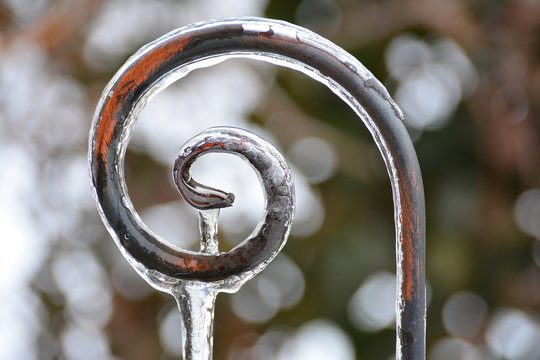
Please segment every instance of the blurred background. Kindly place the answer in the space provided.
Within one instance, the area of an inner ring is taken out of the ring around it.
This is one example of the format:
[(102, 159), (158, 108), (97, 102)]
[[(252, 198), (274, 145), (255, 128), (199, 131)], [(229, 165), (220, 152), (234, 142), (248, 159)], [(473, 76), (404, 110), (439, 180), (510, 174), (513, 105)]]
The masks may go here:
[[(384, 83), (406, 115), (406, 126), (414, 140), (424, 177), (427, 209), (428, 359), (441, 360), (540, 360), (540, 4), (539, 0), (467, 1), (430, 0), (384, 1), (332, 0), (0, 0), (0, 223), (3, 255), (0, 265), (0, 359), (174, 359), (180, 357), (181, 324), (173, 298), (152, 289), (128, 266), (100, 221), (90, 189), (87, 166), (87, 140), (93, 113), (103, 88), (126, 59), (141, 46), (171, 30), (200, 20), (237, 16), (262, 16), (289, 21), (313, 30), (352, 53)], [(364, 126), (349, 108), (326, 88), (302, 74), (263, 63), (237, 59), (193, 72), (155, 97), (143, 111), (131, 141), (125, 164), (129, 191), (137, 211), (152, 230), (174, 244), (191, 249), (198, 249), (197, 213), (180, 199), (171, 181), (171, 164), (185, 140), (210, 126), (231, 125), (250, 129), (273, 143), (285, 154), (294, 172), (298, 202), (296, 220), (287, 246), (271, 265), (236, 294), (218, 295), (214, 341), (215, 359), (393, 359), (394, 349), (395, 246), (391, 190), (383, 161)], [(211, 154), (200, 159), (192, 172), (198, 181), (236, 193), (236, 205), (220, 213), (220, 250), (228, 250), (247, 236), (261, 218), (263, 200), (259, 184), (250, 167), (234, 156)]]

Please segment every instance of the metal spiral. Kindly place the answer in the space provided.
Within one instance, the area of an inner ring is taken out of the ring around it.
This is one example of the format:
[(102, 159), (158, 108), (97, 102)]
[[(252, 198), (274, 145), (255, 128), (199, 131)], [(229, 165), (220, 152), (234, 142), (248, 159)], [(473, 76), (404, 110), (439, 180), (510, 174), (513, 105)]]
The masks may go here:
[[(182, 279), (198, 279), (202, 281), (217, 281), (241, 272), (264, 261), (264, 257), (279, 249), (280, 245), (262, 237), (246, 241), (227, 254), (205, 255), (175, 250), (153, 235), (141, 222), (130, 202), (123, 177), (123, 160), (129, 138), (139, 111), (152, 95), (195, 68), (207, 66), (232, 57), (245, 57), (268, 62), (298, 70), (327, 86), (354, 110), (370, 131), (385, 161), (393, 191), (396, 230), (397, 318), (396, 359), (425, 359), (425, 217), (423, 188), (421, 174), (414, 148), (402, 121), (402, 113), (381, 83), (355, 58), (342, 49), (308, 30), (280, 21), (252, 18), (241, 18), (200, 23), (176, 30), (145, 46), (126, 62), (106, 88), (97, 109), (91, 134), (89, 154), (93, 187), (102, 217), (121, 248), (136, 267), (141, 264), (148, 265), (160, 275)], [(233, 199), (222, 193), (200, 186), (181, 171), (176, 176), (176, 184), (187, 200), (198, 206), (226, 206)], [(188, 153), (174, 168), (178, 170), (189, 165), (191, 157)], [(263, 234), (286, 231), (263, 226), (259, 231)], [(210, 144), (211, 149), (220, 150), (219, 141)]]

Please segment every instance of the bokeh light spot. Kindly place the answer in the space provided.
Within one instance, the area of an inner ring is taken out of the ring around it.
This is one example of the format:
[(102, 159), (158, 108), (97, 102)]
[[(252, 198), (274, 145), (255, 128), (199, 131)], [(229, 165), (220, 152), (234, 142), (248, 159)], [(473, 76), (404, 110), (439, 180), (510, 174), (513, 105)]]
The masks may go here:
[(532, 189), (527, 191), (526, 191), (519, 196), (514, 207), (514, 218), (518, 226), (522, 231), (535, 237), (540, 240), (540, 190), (536, 189)]
[(159, 325), (159, 337), (163, 348), (168, 355), (175, 357), (181, 356), (182, 352), (182, 321), (180, 313), (176, 306), (167, 306), (168, 309), (164, 315)]
[(462, 49), (450, 39), (442, 37), (430, 42), (425, 41), (412, 34), (400, 34), (390, 41), (385, 52), (385, 62), (391, 77), (397, 84), (395, 95), (396, 100), (404, 112), (407, 125), (413, 129), (420, 130), (436, 130), (445, 125), (461, 100), (472, 94), (477, 84), (477, 73), (472, 63)]
[(63, 358), (71, 360), (94, 360), (109, 359), (113, 357), (109, 350), (109, 345), (105, 334), (101, 331), (92, 327), (85, 327), (77, 325), (72, 325), (63, 331), (60, 341), (63, 354)]
[(301, 326), (291, 337), (286, 340), (281, 349), (277, 358), (280, 360), (324, 360), (328, 359), (339, 360), (351, 360), (356, 358), (354, 346), (351, 340), (343, 330), (331, 321), (322, 319), (313, 320)]
[(303, 173), (311, 183), (318, 183), (326, 180), (334, 174), (337, 166), (337, 157), (336, 152), (331, 144), (321, 138), (307, 137), (308, 138), (303, 138), (295, 142), (288, 151), (288, 156), (291, 160)]
[(469, 343), (463, 340), (454, 338), (443, 338), (434, 344), (429, 354), (428, 359), (431, 360), (465, 360), (468, 353), (472, 351), (474, 347)]
[(369, 276), (353, 295), (349, 301), (348, 306), (348, 313), (350, 321), (359, 329), (364, 331), (373, 332), (391, 326), (395, 319), (395, 310), (396, 282), (395, 275), (387, 272), (379, 272)]
[(463, 292), (452, 295), (446, 302), (443, 309), (443, 318), (444, 326), (451, 335), (463, 338), (469, 338), (476, 334), (481, 328), (486, 320), (487, 312), (487, 305), (483, 299), (474, 293), (468, 292)]
[(255, 323), (265, 322), (275, 316), (278, 311), (291, 308), (299, 302), (304, 294), (305, 284), (304, 276), (298, 266), (285, 254), (279, 254), (268, 266), (263, 272), (243, 286), (240, 291), (232, 295), (232, 306), (233, 310), (238, 316), (247, 321)]
[(490, 349), (501, 358), (512, 360), (529, 359), (536, 359), (540, 358), (540, 349), (535, 346), (540, 338), (540, 328), (538, 320), (534, 320), (524, 312), (520, 310), (509, 308), (504, 308), (498, 310), (490, 320), (486, 333), (486, 341)]

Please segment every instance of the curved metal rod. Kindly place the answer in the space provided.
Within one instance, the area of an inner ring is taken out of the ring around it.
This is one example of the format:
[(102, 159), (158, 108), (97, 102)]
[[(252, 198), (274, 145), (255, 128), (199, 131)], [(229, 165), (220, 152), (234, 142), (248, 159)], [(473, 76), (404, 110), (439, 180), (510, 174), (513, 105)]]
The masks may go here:
[[(190, 273), (174, 271), (183, 265), (177, 261), (177, 252), (165, 245), (136, 220), (122, 176), (123, 156), (138, 112), (151, 95), (194, 68), (210, 65), (224, 59), (234, 57), (248, 57), (277, 64), (303, 72), (327, 86), (350, 106), (367, 126), (382, 154), (391, 180), (394, 201), (396, 230), (397, 302), (397, 339), (396, 359), (425, 359), (425, 218), (423, 185), (417, 158), (410, 138), (402, 122), (402, 114), (382, 84), (359, 62), (344, 50), (308, 30), (280, 21), (252, 18), (244, 18), (201, 23), (174, 31), (139, 50), (119, 71), (105, 90), (95, 115), (90, 145), (91, 174), (97, 200), (104, 221), (122, 234), (136, 234), (133, 238), (125, 239), (119, 234), (119, 242), (128, 254), (135, 254), (139, 257), (157, 257), (164, 262), (155, 270), (181, 279)], [(212, 273), (203, 280), (214, 280), (219, 273)]]
[[(294, 213), (294, 191), (292, 175), (281, 154), (271, 145), (259, 137), (245, 130), (231, 127), (216, 127), (205, 131), (191, 138), (180, 151), (173, 168), (173, 179), (180, 193), (188, 203), (201, 210), (215, 209), (231, 205), (235, 195), (198, 184), (190, 179), (189, 168), (198, 157), (208, 152), (223, 152), (235, 154), (248, 162), (254, 169), (264, 189), (265, 202), (263, 220), (252, 235), (229, 252), (218, 254), (199, 253), (171, 247), (145, 228), (133, 209), (121, 206), (126, 200), (122, 191), (114, 191), (113, 183), (98, 183), (96, 189), (103, 213), (120, 245), (132, 259), (143, 265), (145, 269), (151, 269), (169, 277), (186, 280), (217, 281), (244, 274), (251, 271), (258, 272), (275, 257), (287, 240)], [(124, 178), (118, 178), (117, 167), (110, 167), (106, 169), (109, 179), (117, 181)]]

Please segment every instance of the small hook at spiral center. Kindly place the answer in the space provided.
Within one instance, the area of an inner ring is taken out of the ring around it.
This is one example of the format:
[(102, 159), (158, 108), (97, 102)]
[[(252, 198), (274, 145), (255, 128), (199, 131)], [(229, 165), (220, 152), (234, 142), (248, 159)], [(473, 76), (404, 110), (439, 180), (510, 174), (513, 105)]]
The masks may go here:
[(178, 190), (187, 203), (200, 210), (204, 210), (224, 208), (232, 205), (235, 199), (234, 194), (210, 187), (199, 183), (192, 179), (190, 171), (191, 166), (197, 157), (205, 150), (206, 150), (214, 144), (208, 144), (204, 147), (192, 149), (187, 156), (181, 153), (175, 160), (173, 168), (173, 180)]

